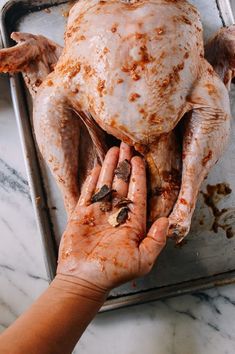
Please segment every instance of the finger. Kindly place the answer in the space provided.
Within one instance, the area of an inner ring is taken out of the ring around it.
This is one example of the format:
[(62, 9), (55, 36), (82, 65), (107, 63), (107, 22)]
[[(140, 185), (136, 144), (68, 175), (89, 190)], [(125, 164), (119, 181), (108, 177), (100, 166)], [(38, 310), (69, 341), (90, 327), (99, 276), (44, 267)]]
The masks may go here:
[(139, 247), (141, 259), (141, 270), (142, 274), (147, 274), (152, 268), (157, 258), (165, 246), (167, 237), (169, 223), (168, 219), (164, 217), (165, 218), (161, 218), (154, 222), (147, 235), (146, 238), (144, 238)]
[(84, 183), (82, 188), (80, 197), (78, 202), (78, 206), (82, 206), (89, 205), (90, 203), (91, 198), (94, 193), (99, 176), (100, 175), (101, 167), (100, 165), (96, 165), (86, 179)]
[(119, 154), (119, 148), (115, 147), (112, 147), (107, 153), (101, 169), (100, 175), (98, 180), (97, 187), (99, 190), (102, 186), (106, 185), (109, 187), (113, 186), (112, 185), (114, 175), (114, 171), (117, 165)]
[(146, 202), (147, 197), (146, 176), (146, 171), (145, 164), (142, 158), (137, 156), (134, 156), (131, 161), (132, 169), (130, 181), (129, 186), (128, 197), (133, 203), (129, 205), (130, 208), (133, 214), (141, 220), (142, 220), (145, 226), (146, 222), (146, 206), (147, 200)]
[[(126, 197), (128, 192), (128, 181), (127, 183), (124, 179), (116, 177), (115, 175), (113, 182), (113, 189), (117, 191), (117, 194), (121, 196)], [(132, 148), (128, 145), (122, 142), (120, 146), (119, 158), (117, 168), (119, 165), (119, 164), (126, 160), (129, 161), (131, 160), (132, 154)]]

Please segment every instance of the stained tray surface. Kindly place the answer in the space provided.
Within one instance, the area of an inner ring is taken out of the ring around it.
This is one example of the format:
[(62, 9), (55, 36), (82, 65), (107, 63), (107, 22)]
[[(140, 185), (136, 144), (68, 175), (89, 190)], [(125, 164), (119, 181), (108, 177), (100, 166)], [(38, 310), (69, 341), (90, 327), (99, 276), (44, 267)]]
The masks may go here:
[[(234, 125), (231, 140), (224, 157), (219, 161), (203, 184), (202, 190), (199, 196), (196, 210), (193, 219), (191, 231), (186, 244), (181, 248), (176, 248), (173, 241), (169, 241), (167, 247), (160, 257), (156, 266), (149, 275), (136, 281), (135, 286), (131, 282), (113, 290), (111, 294), (112, 299), (119, 298), (119, 306), (123, 306), (121, 299), (125, 295), (137, 294), (130, 302), (138, 302), (140, 298), (144, 300), (142, 294), (151, 289), (156, 289), (156, 295), (161, 292), (165, 296), (169, 295), (168, 288), (172, 286), (175, 290), (170, 294), (180, 293), (180, 288), (186, 288), (182, 285), (187, 283), (186, 290), (194, 289), (196, 284), (196, 288), (200, 288), (200, 284), (204, 286), (207, 282), (211, 284), (213, 277), (219, 275), (219, 279), (232, 281), (235, 270), (235, 237), (231, 237), (235, 231), (235, 182), (235, 152)], [(63, 45), (63, 38), (68, 12), (70, 5), (66, 4), (61, 4), (56, 6), (52, 6), (47, 10), (32, 9), (26, 13), (22, 14), (14, 24), (4, 29), (9, 32), (13, 30), (41, 34)], [(57, 246), (66, 223), (66, 215), (59, 191), (47, 167), (38, 154), (43, 186), (46, 192), (49, 216)], [(205, 41), (219, 28), (226, 22), (222, 18), (215, 0), (193, 0), (192, 3), (200, 9), (204, 30)], [(223, 226), (216, 234), (212, 229), (216, 221), (211, 208), (205, 202), (208, 184), (214, 186), (220, 183), (229, 185), (233, 193), (218, 195), (216, 206), (219, 210), (226, 209), (220, 220)], [(235, 94), (232, 90), (231, 94), (232, 110), (235, 111)], [(30, 99), (27, 99), (29, 112), (31, 112)], [(232, 238), (225, 237), (227, 229), (231, 229), (226, 235)]]

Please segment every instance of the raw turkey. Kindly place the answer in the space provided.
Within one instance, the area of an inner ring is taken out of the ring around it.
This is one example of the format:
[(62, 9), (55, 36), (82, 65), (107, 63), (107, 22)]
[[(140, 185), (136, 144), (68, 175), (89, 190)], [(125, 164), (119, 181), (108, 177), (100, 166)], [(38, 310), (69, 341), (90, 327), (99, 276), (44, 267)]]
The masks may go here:
[(149, 220), (153, 221), (160, 216), (170, 216), (170, 235), (176, 235), (179, 242), (189, 233), (191, 221), (201, 184), (212, 167), (223, 153), (229, 139), (231, 118), (228, 91), (234, 74), (235, 54), (234, 40), (235, 26), (222, 29), (210, 41), (204, 50), (202, 25), (196, 8), (184, 0), (142, 0), (130, 1), (110, 0), (106, 1), (90, 0), (80, 0), (70, 10), (63, 49), (45, 37), (22, 33), (13, 33), (12, 38), (19, 44), (14, 47), (0, 51), (0, 72), (22, 72), (26, 83), (33, 97), (34, 107), (33, 118), (36, 137), (40, 152), (49, 165), (63, 195), (65, 206), (69, 215), (73, 211), (79, 196), (79, 191), (88, 170), (97, 159), (102, 162), (108, 147), (120, 140), (134, 147), (147, 161), (149, 178)]

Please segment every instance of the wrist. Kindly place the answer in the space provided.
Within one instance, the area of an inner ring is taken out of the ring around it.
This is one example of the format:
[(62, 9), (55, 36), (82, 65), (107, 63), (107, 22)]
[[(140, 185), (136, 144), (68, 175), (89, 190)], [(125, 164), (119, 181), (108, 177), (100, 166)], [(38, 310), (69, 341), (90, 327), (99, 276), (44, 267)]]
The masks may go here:
[(105, 301), (107, 297), (109, 292), (105, 289), (84, 279), (70, 275), (66, 275), (58, 273), (52, 282), (50, 286), (52, 288), (55, 290), (57, 289), (60, 293), (62, 292), (69, 295), (79, 299), (84, 298), (92, 302), (102, 305)]

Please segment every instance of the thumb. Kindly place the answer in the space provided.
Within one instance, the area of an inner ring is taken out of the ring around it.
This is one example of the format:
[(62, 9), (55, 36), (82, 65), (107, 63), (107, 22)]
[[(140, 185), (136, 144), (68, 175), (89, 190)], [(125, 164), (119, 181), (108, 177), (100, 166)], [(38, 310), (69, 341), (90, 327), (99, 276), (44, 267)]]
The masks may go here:
[(164, 217), (157, 220), (151, 227), (147, 235), (143, 240), (139, 246), (141, 259), (141, 272), (146, 275), (152, 268), (157, 258), (165, 246), (166, 244), (167, 235), (169, 223), (168, 219)]

